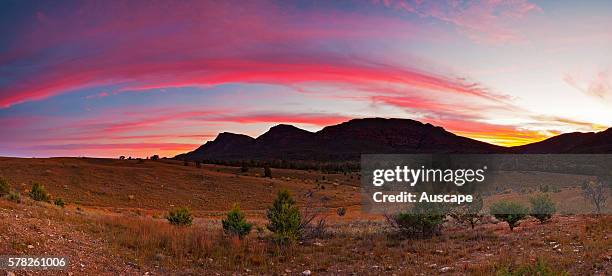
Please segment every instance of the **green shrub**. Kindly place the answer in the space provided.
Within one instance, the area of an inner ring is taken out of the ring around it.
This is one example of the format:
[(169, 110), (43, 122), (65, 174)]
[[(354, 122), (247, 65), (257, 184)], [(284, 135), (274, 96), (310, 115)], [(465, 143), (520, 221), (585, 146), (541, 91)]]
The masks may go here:
[(193, 220), (192, 217), (191, 213), (189, 209), (184, 207), (182, 207), (170, 211), (166, 218), (169, 222), (171, 224), (181, 226), (191, 225)]
[(2, 178), (0, 178), (0, 197), (7, 195), (10, 193), (10, 187), (7, 181)]
[(241, 240), (245, 236), (249, 234), (252, 228), (253, 224), (247, 222), (245, 214), (240, 209), (239, 205), (235, 204), (231, 210), (227, 214), (227, 218), (222, 220), (222, 224), (224, 231), (228, 234), (238, 236)]
[(8, 200), (13, 202), (20, 203), (21, 201), (21, 197), (19, 193), (14, 192), (10, 192), (7, 196), (7, 198)]
[(29, 195), (33, 200), (38, 201), (49, 201), (49, 196), (43, 186), (38, 183), (34, 183), (29, 194)]
[(530, 198), (531, 208), (531, 215), (537, 219), (542, 223), (550, 219), (556, 210), (554, 202), (551, 200), (550, 196), (544, 194), (540, 194)]
[(390, 216), (386, 216), (387, 222), (404, 237), (409, 238), (428, 238), (440, 234), (442, 225), (446, 216), (445, 211), (439, 204), (428, 203), (424, 202), (425, 203), (416, 203), (411, 210), (404, 212), (400, 212)]
[(61, 206), (60, 207), (64, 208), (66, 204), (65, 203), (62, 198), (57, 198), (54, 200), (54, 204), (57, 206)]
[(525, 218), (529, 212), (528, 208), (518, 203), (513, 202), (509, 201), (498, 201), (500, 202), (493, 203), (490, 207), (490, 213), (495, 216), (496, 219), (507, 222), (511, 230), (511, 231), (518, 225), (519, 221)]
[(300, 212), (290, 194), (287, 190), (282, 190), (278, 192), (277, 196), (272, 205), (267, 211), (267, 217), (269, 222), (267, 228), (273, 233), (276, 240), (282, 244), (292, 242), (300, 238), (302, 233), (301, 224), (301, 217)]

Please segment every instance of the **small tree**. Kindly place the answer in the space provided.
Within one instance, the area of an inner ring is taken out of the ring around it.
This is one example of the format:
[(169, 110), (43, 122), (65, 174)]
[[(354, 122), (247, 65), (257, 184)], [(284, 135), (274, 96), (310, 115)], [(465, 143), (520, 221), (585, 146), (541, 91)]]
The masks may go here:
[(476, 224), (482, 217), (481, 211), (483, 207), (483, 200), (481, 195), (477, 194), (474, 197), (472, 202), (453, 208), (449, 215), (460, 223), (468, 223), (471, 227), (473, 230)]
[(6, 180), (5, 180), (2, 178), (0, 178), (0, 197), (7, 195), (10, 193), (10, 187)]
[(119, 158), (120, 160), (124, 160), (127, 158), (124, 156), (120, 156)]
[(550, 219), (556, 210), (554, 203), (548, 195), (544, 194), (540, 194), (530, 198), (531, 208), (531, 215), (537, 219), (542, 223)]
[(149, 158), (153, 161), (159, 160), (160, 156), (159, 158), (159, 155), (154, 155)]
[(231, 210), (227, 214), (227, 218), (222, 220), (222, 224), (224, 231), (228, 234), (238, 236), (241, 240), (245, 236), (249, 234), (252, 228), (253, 224), (246, 221), (246, 217), (244, 213), (240, 209), (239, 205), (235, 204)]
[(498, 201), (500, 202), (493, 203), (490, 207), (490, 212), (493, 216), (499, 220), (504, 221), (508, 223), (511, 231), (518, 225), (520, 220), (524, 219), (527, 215), (529, 211), (528, 208), (518, 203), (513, 202), (509, 201)]
[(34, 183), (29, 194), (29, 195), (33, 200), (38, 201), (49, 201), (49, 196), (43, 186), (38, 183)]
[(192, 223), (192, 217), (191, 213), (189, 209), (184, 207), (182, 207), (170, 211), (166, 218), (169, 222), (171, 224), (181, 226), (191, 225)]
[(264, 168), (264, 177), (266, 177), (271, 178), (272, 176), (271, 168), (267, 165), (265, 165)]
[(272, 205), (267, 211), (267, 217), (269, 222), (267, 228), (274, 233), (275, 239), (281, 244), (293, 242), (301, 237), (301, 217), (300, 212), (290, 194), (287, 190), (282, 190), (278, 192), (277, 196)]
[(607, 199), (606, 189), (606, 185), (603, 179), (599, 178), (595, 180), (590, 180), (583, 182), (582, 187), (583, 197), (593, 205), (597, 214), (600, 214), (603, 206), (604, 206)]

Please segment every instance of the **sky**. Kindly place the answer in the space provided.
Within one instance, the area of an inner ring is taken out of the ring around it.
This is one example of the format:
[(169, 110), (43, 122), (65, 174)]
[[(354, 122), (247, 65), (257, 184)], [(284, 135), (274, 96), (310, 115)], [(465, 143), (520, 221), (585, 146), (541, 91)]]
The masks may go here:
[(42, 1), (5, 0), (0, 2), (0, 156), (38, 157), (59, 156), (116, 157), (120, 155), (142, 157), (157, 154), (170, 157), (194, 149), (224, 131), (242, 133), (256, 137), (277, 124), (290, 124), (312, 131), (355, 118), (374, 117), (408, 118), (440, 126), (456, 134), (499, 145), (510, 146), (539, 141), (561, 133), (599, 131), (612, 127), (612, 1), (604, 1), (451, 0), (429, 1), (378, 0), (369, 1)]

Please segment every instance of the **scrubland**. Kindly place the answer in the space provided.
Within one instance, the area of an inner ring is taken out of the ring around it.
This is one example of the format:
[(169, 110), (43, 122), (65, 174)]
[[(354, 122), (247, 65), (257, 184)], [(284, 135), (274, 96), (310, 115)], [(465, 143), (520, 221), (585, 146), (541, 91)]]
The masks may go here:
[[(585, 275), (609, 275), (612, 271), (612, 217), (608, 215), (555, 215), (544, 224), (533, 218), (524, 219), (513, 232), (502, 222), (487, 217), (473, 229), (450, 219), (444, 223), (441, 234), (428, 238), (409, 238), (399, 236), (381, 216), (362, 213), (359, 204), (359, 192), (357, 176), (353, 174), (323, 174), (318, 172), (272, 169), (273, 178), (264, 178), (262, 168), (250, 168), (248, 172), (240, 172), (240, 168), (205, 165), (200, 168), (169, 160), (149, 161), (70, 158), (38, 159), (0, 158), (0, 176), (7, 180), (11, 189), (21, 194), (20, 202), (6, 198), (0, 200), (0, 255), (65, 255), (69, 257), (69, 273), (74, 275), (113, 274), (139, 275), (148, 274), (166, 275), (239, 274), (244, 275), (359, 274), (434, 275), (438, 274), (505, 275)], [(285, 245), (278, 244), (267, 227), (266, 210), (273, 201), (278, 190), (289, 189), (302, 211), (313, 201), (317, 201), (321, 210), (318, 216), (325, 219), (324, 231)], [(254, 229), (243, 239), (224, 233), (220, 221), (235, 201), (240, 203)], [(170, 225), (164, 217), (172, 208), (186, 206), (192, 211), (194, 219), (190, 226)], [(52, 199), (61, 197), (66, 203), (65, 207), (30, 199), (26, 194), (33, 182), (42, 183)], [(49, 271), (15, 271), (16, 274), (57, 274)], [(341, 217), (336, 210), (342, 206), (347, 213)], [(512, 192), (503, 196), (511, 198)]]

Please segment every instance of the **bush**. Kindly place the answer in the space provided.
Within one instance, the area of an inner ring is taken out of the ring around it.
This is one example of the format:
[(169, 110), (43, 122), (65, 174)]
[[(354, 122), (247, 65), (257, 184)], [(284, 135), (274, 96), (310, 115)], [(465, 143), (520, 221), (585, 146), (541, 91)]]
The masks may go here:
[(159, 160), (160, 159), (159, 155), (154, 155), (149, 158), (153, 161)]
[(336, 213), (337, 211), (337, 215), (342, 217), (343, 216), (346, 214), (346, 209), (343, 207), (339, 207), (338, 209), (337, 207)]
[(239, 205), (235, 204), (231, 210), (227, 214), (227, 218), (222, 220), (222, 225), (225, 233), (228, 234), (238, 236), (241, 240), (245, 236), (249, 234), (252, 228), (253, 224), (247, 222), (245, 214), (240, 209)]
[(181, 226), (191, 225), (192, 223), (192, 217), (191, 213), (189, 209), (184, 207), (182, 207), (170, 211), (166, 218), (169, 222), (171, 224)]
[(66, 204), (65, 203), (62, 198), (57, 198), (54, 200), (54, 204), (63, 208), (64, 208)]
[(302, 225), (300, 212), (290, 194), (287, 190), (282, 190), (278, 192), (277, 196), (272, 205), (267, 211), (267, 217), (269, 222), (267, 228), (274, 233), (275, 239), (281, 244), (293, 242), (301, 237), (302, 232), (301, 225)]
[(49, 196), (43, 186), (38, 183), (34, 183), (29, 194), (29, 195), (33, 200), (38, 201), (49, 201)]
[(394, 215), (388, 216), (386, 215), (387, 222), (404, 237), (411, 238), (428, 238), (441, 233), (441, 228), (445, 218), (444, 210), (438, 205), (430, 203), (416, 203), (412, 210), (405, 212), (400, 212)]
[(8, 195), (10, 192), (10, 187), (6, 180), (0, 178), (0, 197), (5, 196), (3, 195)]
[(529, 211), (528, 208), (518, 203), (513, 202), (509, 201), (498, 201), (500, 202), (493, 203), (490, 207), (490, 211), (493, 216), (497, 219), (508, 223), (511, 231), (517, 226), (520, 220), (524, 219)]
[(272, 176), (271, 168), (268, 166), (264, 166), (264, 177), (266, 177), (271, 178)]
[(542, 223), (550, 219), (556, 210), (555, 205), (549, 196), (544, 194), (540, 194), (530, 198), (531, 208), (531, 215), (537, 219)]
[(247, 162), (243, 162), (241, 165), (240, 172), (244, 173), (248, 172), (249, 169), (246, 163)]
[(8, 200), (13, 202), (20, 203), (21, 201), (21, 197), (19, 193), (14, 192), (10, 192), (7, 196), (7, 198)]

